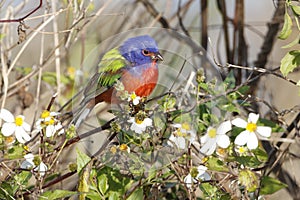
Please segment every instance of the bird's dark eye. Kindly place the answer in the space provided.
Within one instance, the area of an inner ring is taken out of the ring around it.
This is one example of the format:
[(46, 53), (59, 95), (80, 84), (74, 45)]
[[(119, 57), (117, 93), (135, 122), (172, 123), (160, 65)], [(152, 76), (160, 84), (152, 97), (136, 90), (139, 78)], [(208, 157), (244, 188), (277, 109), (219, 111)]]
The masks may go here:
[(142, 54), (145, 56), (150, 56), (150, 54), (148, 53), (151, 53), (147, 50), (142, 50)]

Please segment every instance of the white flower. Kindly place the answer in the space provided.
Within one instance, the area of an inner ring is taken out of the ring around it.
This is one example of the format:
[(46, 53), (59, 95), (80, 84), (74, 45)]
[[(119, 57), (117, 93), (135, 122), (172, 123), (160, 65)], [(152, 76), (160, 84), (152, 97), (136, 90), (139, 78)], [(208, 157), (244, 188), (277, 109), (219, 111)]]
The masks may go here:
[(193, 183), (197, 183), (200, 180), (209, 180), (211, 179), (209, 174), (206, 171), (207, 169), (208, 168), (202, 165), (200, 165), (196, 168), (192, 168), (190, 172), (184, 179), (184, 181), (187, 187), (189, 188), (191, 187)]
[(271, 130), (273, 130), (269, 127), (263, 126), (257, 126), (256, 124), (259, 118), (259, 114), (250, 113), (248, 117), (248, 122), (240, 118), (237, 118), (232, 121), (232, 124), (238, 127), (244, 128), (247, 130), (242, 131), (236, 138), (234, 142), (237, 145), (242, 146), (246, 144), (249, 149), (256, 149), (258, 145), (258, 141), (257, 136), (268, 137), (272, 136), (271, 135)]
[(131, 125), (130, 129), (133, 131), (139, 134), (143, 133), (146, 129), (146, 127), (151, 126), (152, 126), (152, 119), (151, 119), (147, 117), (143, 119), (141, 119), (138, 117), (132, 117), (127, 121), (133, 124)]
[(141, 97), (136, 95), (134, 91), (130, 96), (129, 95), (128, 101), (132, 101), (133, 105), (138, 105), (140, 101)]
[(31, 138), (29, 134), (27, 132), (31, 131), (30, 130), (30, 125), (24, 121), (25, 117), (23, 115), (19, 115), (14, 118), (14, 117), (11, 112), (5, 109), (1, 109), (0, 112), (0, 118), (4, 120), (5, 122), (2, 127), (1, 131), (3, 135), (7, 137), (10, 136), (14, 133), (16, 138), (20, 143), (24, 143), (30, 140)]
[(212, 127), (209, 127), (206, 134), (202, 137), (201, 138), (201, 144), (204, 144), (200, 150), (200, 152), (207, 155), (211, 155), (216, 149), (217, 145), (222, 148), (226, 148), (229, 146), (230, 142), (229, 137), (225, 134), (232, 129), (230, 121), (226, 121), (222, 123), (221, 123), (219, 127), (216, 129)]
[(173, 147), (173, 144), (175, 144), (178, 148), (183, 149), (187, 148), (186, 147), (186, 141), (187, 139), (190, 143), (191, 144), (194, 142), (196, 135), (195, 131), (191, 129), (189, 124), (187, 123), (184, 123), (180, 124), (176, 124), (170, 125), (175, 128), (177, 129), (171, 134), (167, 143), (169, 146)]
[(51, 112), (47, 110), (44, 110), (41, 115), (41, 118), (36, 121), (36, 126), (39, 131), (41, 131), (45, 126), (46, 130), (46, 137), (52, 137), (58, 130), (58, 135), (60, 135), (64, 133), (64, 131), (63, 126), (62, 126), (60, 121), (58, 121), (55, 117), (59, 115), (59, 113), (55, 112)]
[(44, 176), (48, 168), (47, 168), (46, 164), (45, 164), (41, 161), (39, 165), (37, 166), (35, 165), (34, 160), (35, 156), (33, 154), (29, 153), (24, 156), (25, 160), (26, 161), (23, 161), (20, 167), (23, 169), (33, 169), (34, 171), (38, 171), (42, 177), (43, 176)]

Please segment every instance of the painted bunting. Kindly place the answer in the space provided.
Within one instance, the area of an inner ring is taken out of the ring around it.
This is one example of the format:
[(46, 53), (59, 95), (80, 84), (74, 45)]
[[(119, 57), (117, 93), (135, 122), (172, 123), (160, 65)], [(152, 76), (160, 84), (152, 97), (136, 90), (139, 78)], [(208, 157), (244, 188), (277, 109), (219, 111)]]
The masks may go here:
[(159, 52), (158, 47), (154, 39), (148, 35), (144, 35), (127, 39), (120, 47), (112, 49), (103, 56), (99, 64), (99, 70), (97, 74), (92, 77), (84, 91), (85, 98), (81, 104), (83, 108), (79, 109), (72, 123), (77, 127), (78, 127), (87, 116), (96, 104), (103, 102), (114, 104), (120, 102), (120, 98), (117, 97), (114, 86), (118, 79), (124, 85), (124, 89), (130, 93), (135, 92), (136, 95), (142, 97), (146, 97), (150, 95), (156, 86), (158, 79), (158, 61), (163, 61), (163, 58)]

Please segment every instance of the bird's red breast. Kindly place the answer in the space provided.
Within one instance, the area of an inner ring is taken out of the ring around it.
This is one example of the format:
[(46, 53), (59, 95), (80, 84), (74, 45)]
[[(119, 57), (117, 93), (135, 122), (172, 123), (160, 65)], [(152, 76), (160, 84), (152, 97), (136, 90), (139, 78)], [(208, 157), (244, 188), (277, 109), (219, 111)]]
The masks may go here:
[[(138, 70), (142, 70), (140, 74), (140, 76), (136, 76), (136, 73), (133, 73), (129, 70), (124, 71), (121, 78), (121, 81), (124, 86), (124, 89), (130, 93), (135, 92), (136, 95), (142, 97), (146, 97), (150, 95), (156, 86), (158, 79), (158, 70), (156, 62), (153, 61), (150, 65), (149, 67), (141, 68)], [(116, 96), (116, 92), (113, 87), (107, 90), (96, 97), (95, 96), (95, 101), (93, 102), (93, 106), (94, 105), (100, 102), (115, 103), (120, 103), (120, 98)]]
[(135, 92), (138, 96), (142, 97), (146, 97), (150, 95), (154, 89), (156, 85), (158, 78), (158, 70), (157, 66), (155, 62), (152, 62), (150, 67), (149, 67), (142, 69), (141, 76), (137, 77), (132, 73), (129, 71), (124, 72), (124, 73), (121, 80), (124, 86), (125, 90), (129, 92), (130, 93)]

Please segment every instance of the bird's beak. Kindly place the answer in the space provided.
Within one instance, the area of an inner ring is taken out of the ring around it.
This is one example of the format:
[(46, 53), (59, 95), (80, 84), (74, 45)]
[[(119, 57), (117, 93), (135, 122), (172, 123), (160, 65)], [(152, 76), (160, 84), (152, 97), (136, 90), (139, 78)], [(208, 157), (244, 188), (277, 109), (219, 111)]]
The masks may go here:
[(162, 61), (164, 60), (162, 56), (158, 51), (157, 53), (153, 53), (152, 58), (151, 56), (152, 60), (154, 60), (159, 61), (157, 60)]

